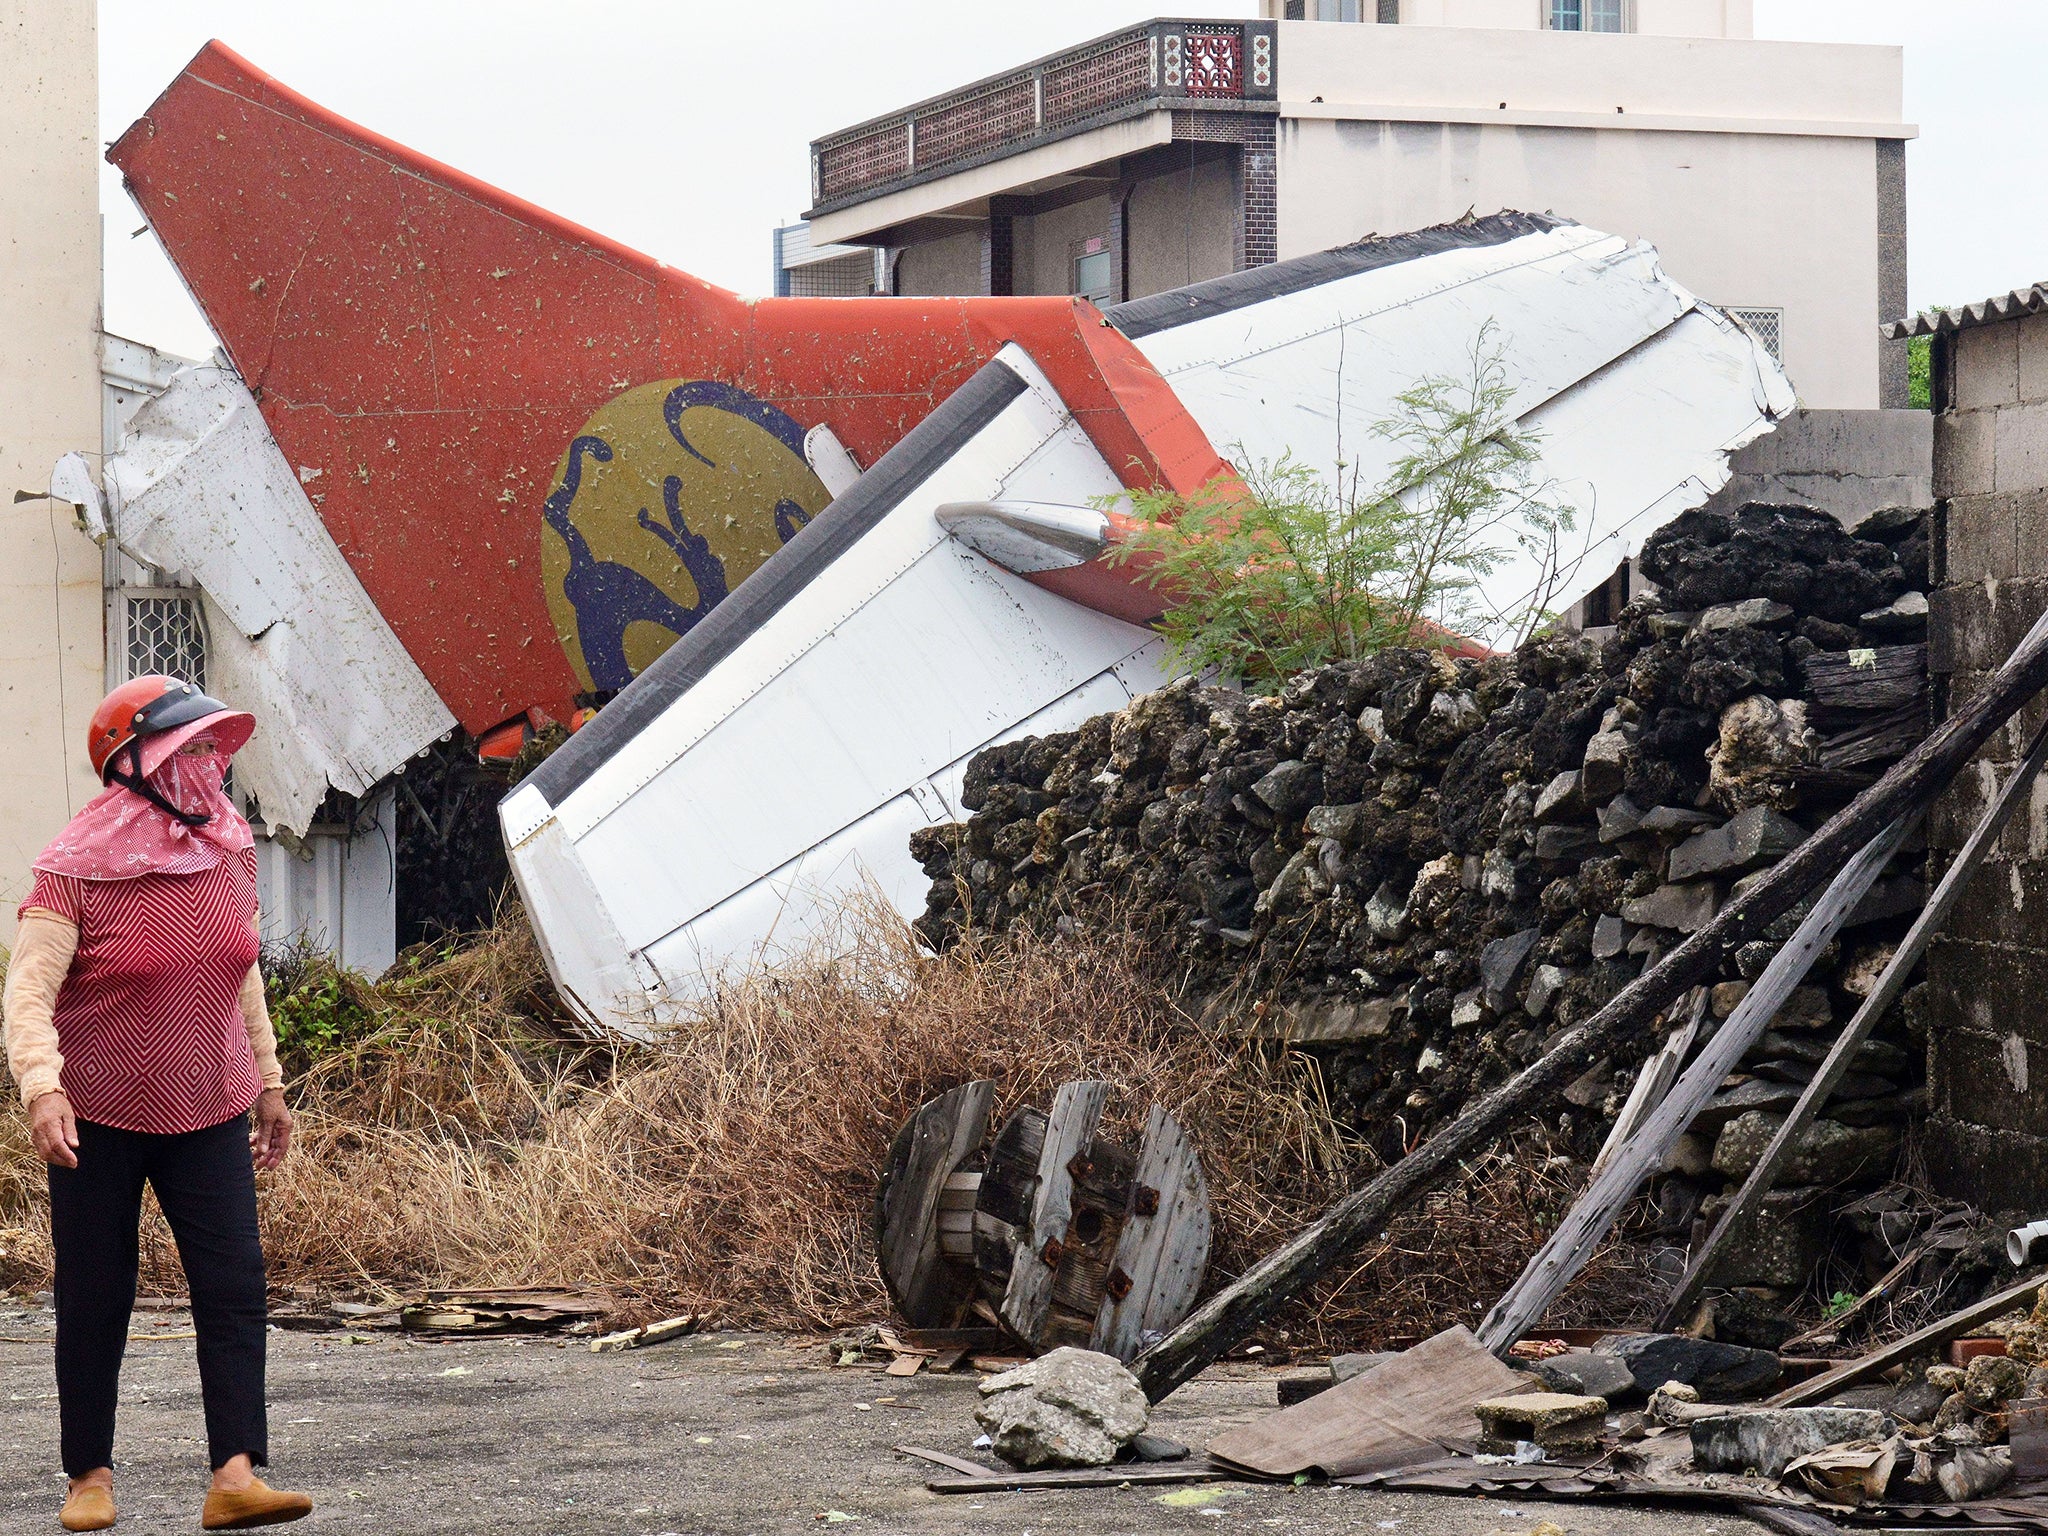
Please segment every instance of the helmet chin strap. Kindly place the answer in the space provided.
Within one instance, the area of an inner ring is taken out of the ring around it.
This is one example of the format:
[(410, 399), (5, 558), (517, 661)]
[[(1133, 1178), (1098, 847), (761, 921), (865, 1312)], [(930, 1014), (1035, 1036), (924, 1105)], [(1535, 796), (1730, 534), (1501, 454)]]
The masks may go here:
[[(214, 818), (210, 815), (184, 812), (148, 782), (141, 770), (141, 737), (132, 737), (117, 752), (107, 772), (107, 782), (119, 785), (140, 796), (188, 828), (197, 828), (208, 824)], [(124, 756), (132, 766), (126, 770), (119, 766)]]

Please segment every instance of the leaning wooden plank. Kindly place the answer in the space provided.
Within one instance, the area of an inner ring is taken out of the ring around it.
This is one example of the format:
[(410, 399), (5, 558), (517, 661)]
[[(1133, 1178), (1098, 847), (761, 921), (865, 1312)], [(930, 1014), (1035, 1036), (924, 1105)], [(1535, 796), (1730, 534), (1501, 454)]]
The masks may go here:
[[(1642, 1123), (1661, 1104), (1678, 1077), (1703, 1022), (1704, 1008), (1697, 1004), (1687, 1011), (1687, 1021), (1672, 1031), (1658, 1051), (1644, 1063), (1627, 1098), (1587, 1177), (1589, 1184), (1598, 1180)], [(1707, 995), (1704, 989), (1697, 989), (1701, 1004)]]
[(1970, 877), (1996, 845), (2004, 827), (2033, 784), (2048, 754), (2048, 725), (2035, 734), (2029, 750), (1955, 858), (1885, 968), (1880, 977), (1786, 1117), (1759, 1160), (1695, 1254), (1658, 1321), (1659, 1328), (1671, 1329), (1698, 1297), (1714, 1260), (1747, 1224), (1800, 1137), (1851, 1068), (1855, 1055), (1896, 1001), (1934, 934), (1954, 907)]
[(1673, 1147), (1727, 1077), (1741, 1063), (1898, 850), (1916, 817), (1903, 817), (1863, 848), (1838, 874), (1727, 1019), (1642, 1126), (1583, 1193), (1507, 1292), (1490, 1309), (1477, 1333), (1483, 1345), (1502, 1356), (1542, 1315), (1589, 1259), (1629, 1201), (1666, 1160)]
[(994, 1473), (980, 1477), (934, 1478), (927, 1481), (927, 1490), (941, 1494), (958, 1494), (1081, 1488), (1166, 1485), (1230, 1480), (1231, 1473), (1200, 1463), (1164, 1464), (1123, 1464), (1097, 1468), (1059, 1469), (1032, 1472)]
[(1906, 1337), (1782, 1391), (1767, 1400), (1768, 1407), (1798, 1407), (1824, 1402), (1830, 1397), (1920, 1353), (1959, 1337), (1971, 1328), (2033, 1302), (2044, 1282), (2040, 1276), (2019, 1282)]
[(1485, 1351), (1468, 1330), (1459, 1325), (1308, 1399), (1217, 1436), (1207, 1448), (1211, 1462), (1256, 1476), (1283, 1479), (1314, 1471), (1335, 1478), (1424, 1461), (1443, 1455), (1444, 1449), (1476, 1440), (1481, 1432), (1472, 1404), (1527, 1390), (1527, 1380)]
[(1478, 1098), (1413, 1152), (1338, 1201), (1323, 1216), (1226, 1286), (1132, 1363), (1148, 1399), (1157, 1402), (1211, 1363), (1301, 1292), (1368, 1235), (1381, 1230), (1393, 1211), (1450, 1176), (1473, 1153), (1552, 1098), (1598, 1057), (1637, 1041), (1683, 991), (1713, 979), (1730, 950), (1752, 940), (1826, 881), (1855, 851), (1900, 817), (1925, 808), (1997, 730), (2048, 683), (2048, 615), (2037, 621), (2011, 657), (1968, 704), (1728, 906), (1512, 1079)]
[(1072, 1216), (1073, 1176), (1069, 1165), (1090, 1146), (1108, 1093), (1108, 1084), (1094, 1079), (1064, 1083), (1056, 1093), (1047, 1125), (1029, 1223), (1020, 1238), (1000, 1312), (1004, 1321), (1020, 1339), (1039, 1340)]

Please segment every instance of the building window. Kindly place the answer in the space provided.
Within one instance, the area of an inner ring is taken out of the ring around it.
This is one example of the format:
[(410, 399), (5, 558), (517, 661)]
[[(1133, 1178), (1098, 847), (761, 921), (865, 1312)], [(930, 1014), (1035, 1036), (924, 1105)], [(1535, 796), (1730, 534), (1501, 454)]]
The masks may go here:
[(1549, 28), (1556, 30), (1618, 33), (1631, 30), (1628, 14), (1630, 0), (1547, 0)]
[(1363, 19), (1362, 6), (1364, 0), (1314, 0), (1314, 19), (1322, 21), (1347, 22), (1358, 22)]
[(123, 589), (126, 677), (163, 674), (204, 687), (206, 682), (206, 652), (204, 632), (197, 599), (189, 593), (138, 593), (133, 589)]
[(1732, 308), (1728, 312), (1748, 327), (1763, 344), (1775, 361), (1783, 364), (1783, 310), (1779, 308)]
[(1092, 237), (1076, 248), (1073, 263), (1073, 293), (1101, 306), (1114, 302), (1115, 275), (1112, 254), (1107, 239)]
[(1400, 24), (1400, 0), (1377, 0), (1377, 21), (1381, 24)]

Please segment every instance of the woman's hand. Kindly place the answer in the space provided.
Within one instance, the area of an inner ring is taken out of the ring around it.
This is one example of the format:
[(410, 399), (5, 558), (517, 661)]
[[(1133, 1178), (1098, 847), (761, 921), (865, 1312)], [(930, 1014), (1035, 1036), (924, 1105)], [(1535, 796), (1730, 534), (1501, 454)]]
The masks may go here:
[(286, 1156), (294, 1127), (294, 1121), (281, 1089), (270, 1088), (262, 1091), (254, 1108), (250, 1139), (254, 1166), (260, 1171), (272, 1170), (279, 1166)]
[(78, 1167), (76, 1152), (79, 1142), (75, 1116), (66, 1095), (61, 1091), (53, 1091), (37, 1096), (30, 1108), (32, 1143), (39, 1156), (48, 1164), (69, 1168)]

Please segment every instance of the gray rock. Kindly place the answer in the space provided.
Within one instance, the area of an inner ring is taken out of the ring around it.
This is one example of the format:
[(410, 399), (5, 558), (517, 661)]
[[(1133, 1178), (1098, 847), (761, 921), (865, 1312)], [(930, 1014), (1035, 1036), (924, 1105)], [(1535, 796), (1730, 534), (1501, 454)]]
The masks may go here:
[(1588, 744), (1581, 772), (1581, 791), (1589, 804), (1602, 804), (1621, 789), (1625, 780), (1625, 761), (1629, 745), (1627, 737), (1619, 731), (1603, 731), (1593, 736)]
[(1601, 844), (1614, 843), (1637, 832), (1642, 824), (1644, 813), (1629, 796), (1624, 793), (1618, 795), (1598, 812), (1598, 839)]
[(1531, 817), (1538, 825), (1584, 819), (1587, 809), (1581, 789), (1581, 774), (1575, 770), (1556, 775), (1538, 796)]
[(1111, 1356), (1072, 1347), (1061, 1347), (1023, 1366), (982, 1381), (976, 1420), (991, 1437), (996, 1452), (1013, 1465), (1026, 1469), (1050, 1466), (1106, 1466), (1146, 1427), (1150, 1408), (1133, 1375)]
[(1639, 826), (1641, 832), (1666, 835), (1688, 832), (1700, 827), (1715, 824), (1719, 818), (1709, 813), (1698, 810), (1667, 806), (1658, 806), (1644, 813)]
[(1453, 744), (1483, 724), (1485, 715), (1473, 694), (1463, 690), (1445, 690), (1435, 694), (1421, 719), (1416, 722), (1412, 733), (1417, 745), (1428, 751), (1437, 751)]
[(1572, 974), (1561, 966), (1545, 964), (1537, 966), (1529, 986), (1524, 1007), (1531, 1017), (1540, 1019), (1546, 1015)]
[(1902, 1423), (1923, 1426), (1929, 1426), (1950, 1393), (1928, 1383), (1924, 1378), (1918, 1379), (1909, 1378), (1894, 1393), (1886, 1407), (1891, 1416)]
[[(1853, 1128), (1822, 1115), (1808, 1124), (1776, 1176), (1786, 1184), (1832, 1186), (1859, 1174), (1881, 1173), (1899, 1150), (1899, 1129), (1890, 1125)], [(1736, 1115), (1721, 1130), (1712, 1161), (1713, 1170), (1732, 1180), (1743, 1180), (1757, 1164), (1785, 1117), (1758, 1108)]]
[(1591, 828), (1573, 825), (1549, 825), (1539, 828), (1534, 852), (1539, 859), (1563, 862), (1578, 862), (1599, 852), (1601, 840)]
[(1747, 995), (1751, 984), (1746, 981), (1727, 981), (1714, 984), (1710, 991), (1710, 1006), (1713, 1017), (1718, 1020), (1729, 1018)]
[(1355, 803), (1344, 805), (1321, 805), (1311, 808), (1307, 814), (1305, 824), (1307, 832), (1312, 835), (1336, 840), (1348, 846), (1355, 840), (1357, 822), (1361, 807)]
[(1927, 594), (1916, 590), (1906, 592), (1889, 606), (1862, 614), (1858, 622), (1864, 627), (1885, 636), (1908, 634), (1925, 628), (1930, 612)]
[(1531, 928), (1490, 943), (1482, 950), (1478, 966), (1482, 992), (1488, 1007), (1497, 1014), (1504, 1012), (1513, 997), (1531, 953), (1541, 937), (1541, 928)]
[(1732, 1088), (1723, 1089), (1708, 1100), (1692, 1123), (1692, 1128), (1714, 1138), (1726, 1124), (1743, 1113), (1755, 1110), (1784, 1110), (1797, 1102), (1800, 1091), (1797, 1086), (1752, 1077)]
[(1631, 926), (1617, 916), (1603, 914), (1596, 921), (1591, 941), (1591, 953), (1595, 959), (1610, 959), (1624, 953), (1631, 935)]
[(1495, 847), (1487, 850), (1481, 864), (1480, 893), (1491, 900), (1512, 901), (1518, 892), (1519, 881), (1516, 874), (1514, 860), (1502, 849)]
[(1683, 884), (1667, 883), (1646, 896), (1624, 900), (1621, 916), (1632, 924), (1686, 933), (1695, 932), (1710, 923), (1719, 907), (1716, 892), (1711, 881)]
[(1699, 614), (1695, 627), (1702, 632), (1751, 627), (1780, 627), (1794, 616), (1794, 610), (1786, 605), (1759, 597), (1707, 608)]
[(1376, 746), (1387, 738), (1383, 711), (1378, 707), (1368, 707), (1363, 709), (1357, 719), (1357, 725), (1360, 733), (1369, 743)]
[(1700, 832), (1671, 850), (1667, 877), (1674, 882), (1727, 873), (1745, 872), (1773, 862), (1795, 849), (1808, 835), (1802, 827), (1768, 806), (1761, 805), (1745, 810), (1723, 826)]
[(1885, 1414), (1873, 1409), (1810, 1407), (1804, 1408), (1741, 1410), (1695, 1422), (1690, 1429), (1695, 1469), (1702, 1471), (1739, 1473), (1752, 1470), (1768, 1477), (1778, 1477), (1792, 1461), (1846, 1441), (1880, 1438), (1888, 1431)]
[(1884, 877), (1875, 882), (1845, 921), (1844, 928), (1852, 928), (1893, 917), (1916, 913), (1925, 906), (1926, 888), (1920, 879), (1909, 876)]
[(1281, 820), (1289, 820), (1302, 816), (1316, 804), (1321, 794), (1322, 770), (1316, 765), (1296, 760), (1288, 760), (1279, 763), (1251, 786), (1251, 794)]
[(1482, 995), (1478, 987), (1456, 994), (1453, 1003), (1450, 1022), (1453, 1028), (1461, 1030), (1475, 1028), (1485, 1021), (1487, 1014)]
[(1760, 1395), (1775, 1386), (1780, 1371), (1777, 1356), (1771, 1352), (1682, 1335), (1652, 1334), (1614, 1336), (1601, 1341), (1595, 1348), (1618, 1359), (1628, 1368), (1638, 1389), (1648, 1394), (1668, 1382), (1677, 1381), (1696, 1388), (1706, 1399), (1731, 1400)]
[(1551, 1392), (1602, 1397), (1611, 1405), (1636, 1390), (1634, 1377), (1626, 1365), (1613, 1355), (1587, 1350), (1576, 1350), (1533, 1363), (1531, 1369)]
[(1408, 900), (1406, 893), (1395, 891), (1390, 884), (1383, 882), (1366, 905), (1365, 916), (1368, 928), (1374, 938), (1384, 943), (1398, 942), (1407, 935)]
[[(1763, 1197), (1761, 1215), (1717, 1260), (1708, 1278), (1709, 1285), (1797, 1288), (1807, 1284), (1833, 1238), (1831, 1209), (1814, 1188), (1774, 1189)], [(1712, 1200), (1700, 1209), (1702, 1217), (1712, 1220), (1720, 1203)]]

